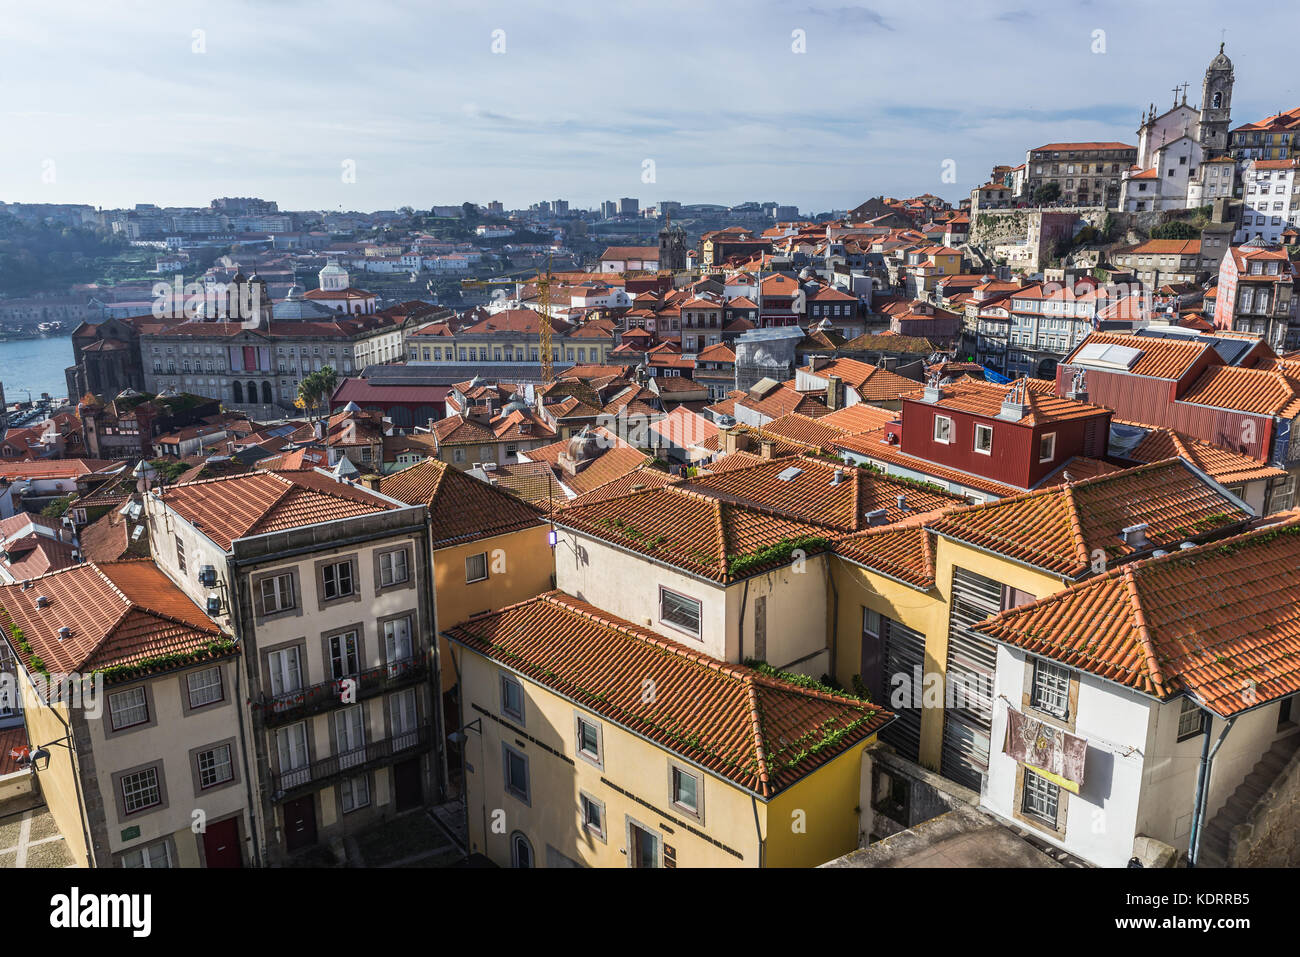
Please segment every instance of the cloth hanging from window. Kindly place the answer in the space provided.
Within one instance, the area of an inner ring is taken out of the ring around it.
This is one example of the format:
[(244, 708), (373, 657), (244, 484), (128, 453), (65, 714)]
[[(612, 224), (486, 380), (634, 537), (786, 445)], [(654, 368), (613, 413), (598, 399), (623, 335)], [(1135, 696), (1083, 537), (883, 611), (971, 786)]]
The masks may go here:
[(1003, 753), (1077, 795), (1083, 782), (1087, 741), (1041, 720), (1029, 717), (1012, 708), (1008, 708), (1006, 732), (1003, 749)]

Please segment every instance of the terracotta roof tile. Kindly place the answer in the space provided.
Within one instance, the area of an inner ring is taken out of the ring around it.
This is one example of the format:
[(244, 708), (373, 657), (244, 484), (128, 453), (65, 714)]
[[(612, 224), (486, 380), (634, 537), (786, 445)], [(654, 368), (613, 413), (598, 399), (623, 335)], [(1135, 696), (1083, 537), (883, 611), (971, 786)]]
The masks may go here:
[(410, 504), (422, 504), (428, 506), (432, 547), (436, 548), (507, 533), (534, 526), (541, 522), (542, 514), (538, 509), (514, 496), (433, 459), (426, 460), (383, 477), (378, 485), (380, 493)]
[[(893, 716), (863, 700), (808, 688), (703, 655), (562, 593), (552, 592), (492, 614), (475, 618), (445, 632), (448, 638), (502, 664), (611, 721), (764, 798), (770, 798), (881, 729)], [(642, 690), (647, 677), (661, 692), (647, 702)]]
[(1164, 428), (1150, 427), (1150, 431), (1126, 456), (1136, 462), (1153, 462), (1177, 456), (1187, 460), (1222, 484), (1229, 484), (1281, 477), (1285, 472), (1244, 454), (1217, 446), (1192, 436)]
[(1225, 718), (1300, 690), (1300, 517), (1170, 555), (1135, 562), (998, 616), (975, 627), (988, 636), (1163, 699), (1185, 692)]
[(1180, 401), (1265, 415), (1274, 415), (1289, 419), (1300, 416), (1300, 377), (1291, 376), (1280, 370), (1269, 371), (1231, 366), (1215, 366), (1206, 370), (1180, 398)]

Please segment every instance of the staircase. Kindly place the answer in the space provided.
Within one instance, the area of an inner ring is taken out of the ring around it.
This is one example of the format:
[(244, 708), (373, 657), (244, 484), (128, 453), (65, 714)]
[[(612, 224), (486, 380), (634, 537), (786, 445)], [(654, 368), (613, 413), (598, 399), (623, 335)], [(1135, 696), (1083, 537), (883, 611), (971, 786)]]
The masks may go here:
[(1206, 826), (1201, 838), (1198, 867), (1227, 867), (1230, 837), (1233, 829), (1246, 821), (1250, 813), (1265, 794), (1300, 746), (1300, 730), (1275, 741), (1229, 798), (1227, 802)]

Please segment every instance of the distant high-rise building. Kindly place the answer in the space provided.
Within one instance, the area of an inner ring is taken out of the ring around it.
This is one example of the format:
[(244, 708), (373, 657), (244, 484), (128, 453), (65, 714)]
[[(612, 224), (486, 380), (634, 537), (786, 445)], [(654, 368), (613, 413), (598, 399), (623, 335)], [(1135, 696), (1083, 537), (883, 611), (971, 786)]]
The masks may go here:
[(567, 200), (557, 199), (552, 202), (552, 210), (557, 215), (566, 215), (569, 211), (569, 203)]
[(658, 205), (659, 214), (664, 217), (680, 216), (682, 208), (682, 203), (677, 201), (660, 201)]
[(628, 216), (637, 216), (639, 208), (639, 200), (635, 198), (628, 198), (620, 198), (618, 210), (619, 215)]
[(504, 214), (504, 209), (503, 204), (499, 201), (492, 201), (487, 204), (487, 212), (494, 214)]
[(618, 205), (613, 201), (603, 201), (600, 208), (601, 217), (607, 219), (618, 215)]

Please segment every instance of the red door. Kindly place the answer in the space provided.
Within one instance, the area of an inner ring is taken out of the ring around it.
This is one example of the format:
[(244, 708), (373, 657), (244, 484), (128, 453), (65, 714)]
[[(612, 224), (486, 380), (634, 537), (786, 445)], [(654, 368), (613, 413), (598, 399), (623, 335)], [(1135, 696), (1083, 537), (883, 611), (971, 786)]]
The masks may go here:
[(206, 864), (210, 868), (238, 868), (243, 866), (239, 840), (238, 818), (230, 818), (225, 820), (208, 825), (203, 838)]

